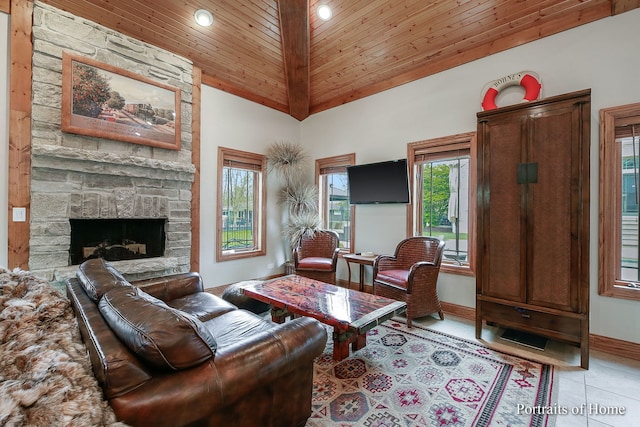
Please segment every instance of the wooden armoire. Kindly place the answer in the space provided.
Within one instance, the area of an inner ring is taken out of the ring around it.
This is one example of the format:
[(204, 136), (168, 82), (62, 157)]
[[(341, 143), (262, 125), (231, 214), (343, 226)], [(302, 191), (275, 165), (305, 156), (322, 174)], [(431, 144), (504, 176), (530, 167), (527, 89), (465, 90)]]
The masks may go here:
[(589, 205), (590, 89), (477, 113), (478, 173), (478, 224), (478, 249), (476, 291), (476, 337), (480, 338), (484, 321), (493, 324), (579, 345), (581, 350), (581, 367), (588, 370), (589, 356)]

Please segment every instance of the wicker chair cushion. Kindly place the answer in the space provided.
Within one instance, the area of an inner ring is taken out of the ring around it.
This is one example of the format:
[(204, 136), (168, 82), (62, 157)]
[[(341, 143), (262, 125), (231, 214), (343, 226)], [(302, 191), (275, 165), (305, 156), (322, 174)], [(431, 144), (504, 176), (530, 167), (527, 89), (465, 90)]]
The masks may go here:
[(409, 270), (386, 270), (378, 272), (376, 279), (378, 281), (392, 284), (406, 289), (409, 274)]
[(331, 258), (315, 257), (307, 257), (299, 260), (298, 264), (298, 268), (303, 269), (325, 270), (330, 271), (333, 269), (333, 261)]

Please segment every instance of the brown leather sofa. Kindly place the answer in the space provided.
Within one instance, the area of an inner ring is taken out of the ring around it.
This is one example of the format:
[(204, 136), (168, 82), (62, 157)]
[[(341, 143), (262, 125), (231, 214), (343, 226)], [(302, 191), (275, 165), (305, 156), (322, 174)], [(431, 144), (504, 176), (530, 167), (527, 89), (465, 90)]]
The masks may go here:
[(110, 264), (100, 259), (92, 259), (80, 265), (76, 278), (67, 280), (67, 292), (77, 317), (83, 340), (87, 347), (95, 375), (119, 421), (136, 426), (303, 426), (311, 413), (313, 361), (324, 349), (327, 338), (326, 330), (318, 321), (308, 318), (298, 318), (280, 325), (241, 309), (205, 291), (198, 273), (187, 273), (130, 283)]

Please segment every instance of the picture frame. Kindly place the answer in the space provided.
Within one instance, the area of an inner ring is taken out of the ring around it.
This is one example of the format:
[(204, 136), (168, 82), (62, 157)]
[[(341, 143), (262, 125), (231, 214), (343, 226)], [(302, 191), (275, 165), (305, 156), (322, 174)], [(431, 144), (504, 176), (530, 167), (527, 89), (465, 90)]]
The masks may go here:
[(88, 58), (67, 52), (63, 52), (62, 77), (62, 114), (61, 129), (65, 132), (115, 140), (180, 151), (181, 143), (181, 113), (180, 109), (181, 95), (179, 88), (165, 84), (126, 70)]

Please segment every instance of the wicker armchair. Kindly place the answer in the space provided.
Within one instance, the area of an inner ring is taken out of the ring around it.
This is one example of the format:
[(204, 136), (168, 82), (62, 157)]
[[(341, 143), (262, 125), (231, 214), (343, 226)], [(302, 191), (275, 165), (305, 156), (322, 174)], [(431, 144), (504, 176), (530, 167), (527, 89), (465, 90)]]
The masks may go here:
[(311, 237), (305, 236), (298, 247), (294, 249), (293, 253), (295, 273), (302, 276), (328, 283), (335, 284), (337, 263), (339, 248), (339, 237), (336, 232), (327, 230), (319, 230)]
[(412, 319), (437, 312), (442, 321), (444, 317), (437, 293), (436, 284), (439, 273), (445, 243), (435, 238), (429, 237), (411, 237), (402, 241), (397, 245), (394, 256), (381, 255), (374, 260), (373, 273), (373, 294), (406, 302), (407, 306), (406, 314), (408, 327), (412, 327)]

